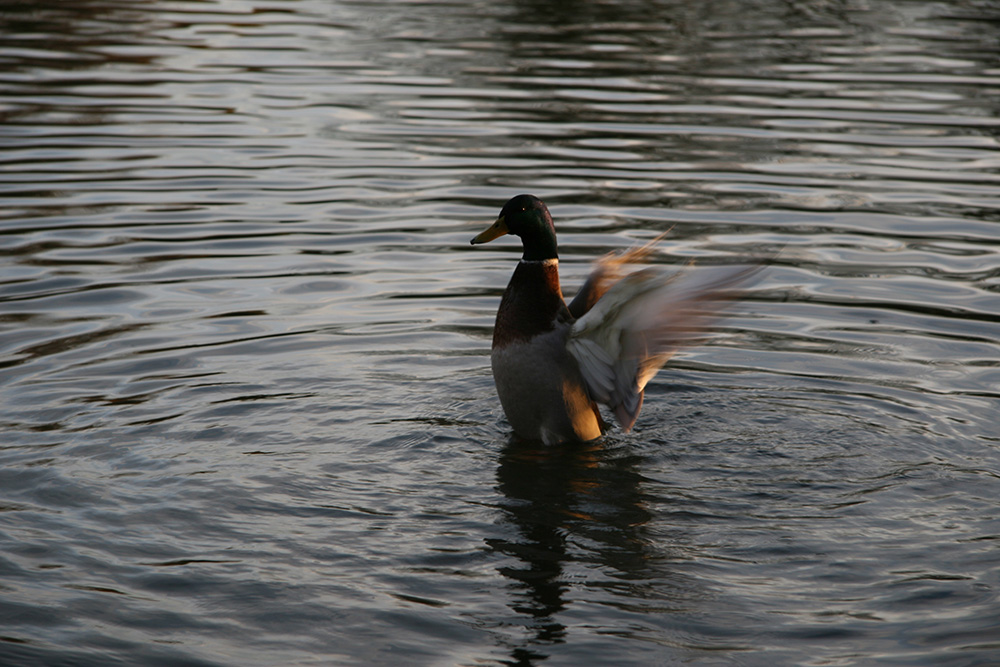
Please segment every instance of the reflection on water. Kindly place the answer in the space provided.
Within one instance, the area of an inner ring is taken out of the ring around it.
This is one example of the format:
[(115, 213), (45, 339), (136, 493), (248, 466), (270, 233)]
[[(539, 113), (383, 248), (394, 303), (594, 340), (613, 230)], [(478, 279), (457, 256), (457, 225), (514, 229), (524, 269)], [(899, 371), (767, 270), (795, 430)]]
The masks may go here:
[(560, 614), (571, 602), (572, 573), (567, 571), (577, 562), (609, 573), (610, 581), (588, 582), (589, 586), (623, 586), (630, 582), (630, 595), (636, 595), (649, 575), (649, 546), (642, 535), (642, 526), (651, 516), (643, 506), (642, 477), (637, 470), (642, 461), (601, 445), (550, 448), (512, 438), (502, 453), (497, 474), (498, 488), (504, 498), (501, 506), (518, 535), (513, 539), (488, 538), (489, 547), (513, 560), (497, 569), (512, 582), (511, 609), (526, 617), (525, 626), (533, 633), (525, 646), (515, 648), (512, 654), (515, 664), (531, 664), (532, 660), (547, 656), (531, 648), (567, 641), (567, 629), (560, 620)]
[[(1000, 408), (1000, 165), (996, 2), (862, 2), (351, 2), (268, 0), (73, 1), (0, 4), (0, 192), (0, 618), (0, 664), (457, 664), (657, 664), (661, 663), (987, 665), (999, 662), (997, 413)], [(467, 240), (512, 195), (528, 190), (548, 202), (559, 227), (563, 282), (578, 286), (594, 258), (669, 231), (658, 264), (717, 263), (782, 249), (747, 300), (706, 344), (677, 358), (652, 382), (635, 432), (611, 434), (595, 447), (544, 450), (511, 440), (489, 376), (488, 347), (497, 303), (520, 251), (512, 242), (469, 253)]]

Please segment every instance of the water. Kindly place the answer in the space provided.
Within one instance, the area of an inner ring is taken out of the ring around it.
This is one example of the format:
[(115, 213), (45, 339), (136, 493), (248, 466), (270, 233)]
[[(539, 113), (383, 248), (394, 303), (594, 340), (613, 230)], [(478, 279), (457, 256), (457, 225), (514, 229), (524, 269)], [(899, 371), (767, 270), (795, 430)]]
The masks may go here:
[[(174, 1), (53, 1), (2, 4), (0, 280), (0, 663), (7, 665), (657, 665), (988, 665), (1000, 663), (1000, 144), (1000, 6), (993, 2), (484, 2)], [(493, 391), (488, 355), (493, 315), (519, 252), (512, 241), (471, 248), (467, 242), (519, 191), (547, 200), (559, 226), (564, 287), (571, 294), (595, 257), (670, 230), (657, 263), (728, 263), (753, 253), (777, 258), (716, 337), (678, 357), (653, 381), (634, 433), (613, 432), (595, 446), (544, 449), (512, 441)]]

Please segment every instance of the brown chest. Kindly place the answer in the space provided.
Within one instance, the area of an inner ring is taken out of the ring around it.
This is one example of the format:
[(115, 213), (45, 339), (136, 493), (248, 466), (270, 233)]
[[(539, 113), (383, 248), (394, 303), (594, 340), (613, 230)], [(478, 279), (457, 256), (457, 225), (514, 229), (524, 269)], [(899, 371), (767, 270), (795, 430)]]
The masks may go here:
[(518, 265), (504, 293), (497, 315), (493, 339), (493, 348), (503, 347), (513, 342), (528, 340), (540, 334), (550, 331), (560, 322), (572, 319), (565, 304), (560, 287), (558, 273), (558, 264), (556, 260), (522, 261)]

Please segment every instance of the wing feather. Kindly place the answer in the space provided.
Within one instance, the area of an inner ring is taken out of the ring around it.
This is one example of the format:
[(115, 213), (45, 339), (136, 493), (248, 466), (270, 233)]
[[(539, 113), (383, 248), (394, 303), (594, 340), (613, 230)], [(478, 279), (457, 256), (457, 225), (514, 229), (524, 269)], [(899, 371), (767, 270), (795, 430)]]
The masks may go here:
[(606, 404), (610, 402), (616, 385), (616, 379), (613, 367), (614, 361), (605, 349), (600, 346), (596, 341), (582, 337), (569, 339), (568, 349), (577, 361), (589, 392), (591, 396), (595, 401)]
[(737, 291), (761, 266), (718, 267), (696, 271), (692, 269), (671, 273), (649, 268), (632, 273), (610, 286), (582, 317), (575, 322), (570, 332), (567, 348), (578, 362), (585, 384), (593, 399), (610, 407), (626, 432), (632, 427), (642, 406), (644, 388), (649, 380), (678, 349), (702, 339), (727, 305), (737, 296)]

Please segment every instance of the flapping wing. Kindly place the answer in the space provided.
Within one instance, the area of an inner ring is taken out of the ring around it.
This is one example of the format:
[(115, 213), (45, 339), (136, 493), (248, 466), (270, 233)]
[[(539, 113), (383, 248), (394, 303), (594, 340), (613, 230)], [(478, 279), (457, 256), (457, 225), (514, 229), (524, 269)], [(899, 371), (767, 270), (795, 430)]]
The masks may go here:
[(606, 254), (595, 262), (595, 267), (580, 290), (570, 303), (568, 307), (574, 318), (578, 319), (584, 316), (597, 303), (613, 284), (617, 283), (623, 277), (623, 269), (626, 264), (642, 262), (654, 251), (655, 247), (669, 231), (667, 231), (642, 246), (636, 247), (623, 252), (614, 252)]
[(610, 407), (624, 430), (630, 430), (640, 412), (645, 384), (678, 349), (702, 339), (728, 303), (738, 296), (737, 291), (760, 266), (730, 266), (695, 270), (691, 269), (671, 274), (655, 269), (644, 269), (631, 274), (612, 285), (596, 303), (572, 327), (567, 347), (578, 363), (586, 385), (593, 399)]

